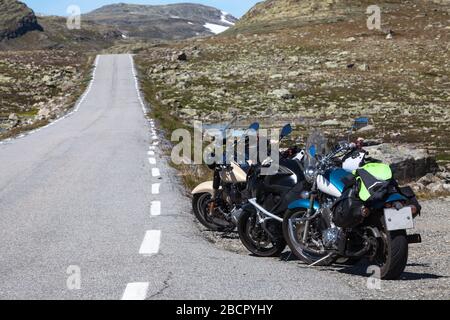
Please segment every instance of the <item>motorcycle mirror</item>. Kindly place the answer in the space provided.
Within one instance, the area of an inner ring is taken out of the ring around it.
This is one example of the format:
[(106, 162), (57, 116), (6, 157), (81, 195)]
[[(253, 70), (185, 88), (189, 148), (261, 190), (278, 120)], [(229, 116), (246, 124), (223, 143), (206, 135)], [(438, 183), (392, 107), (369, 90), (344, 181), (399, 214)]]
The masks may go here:
[(360, 117), (355, 119), (353, 124), (348, 133), (348, 142), (350, 142), (350, 138), (353, 132), (361, 129), (369, 125), (369, 118), (367, 117)]
[(293, 130), (290, 124), (288, 124), (284, 126), (281, 131), (280, 136), (280, 140), (281, 140), (285, 137), (291, 134)]
[(256, 123), (251, 124), (249, 128), (249, 130), (251, 130), (258, 131), (260, 127), (260, 124), (258, 122), (254, 122)]
[(317, 156), (316, 155), (316, 149), (315, 145), (311, 145), (309, 149), (309, 154), (313, 157)]
[(369, 118), (365, 117), (361, 117), (356, 119), (355, 118), (353, 128), (356, 130), (358, 130), (368, 126), (369, 124)]

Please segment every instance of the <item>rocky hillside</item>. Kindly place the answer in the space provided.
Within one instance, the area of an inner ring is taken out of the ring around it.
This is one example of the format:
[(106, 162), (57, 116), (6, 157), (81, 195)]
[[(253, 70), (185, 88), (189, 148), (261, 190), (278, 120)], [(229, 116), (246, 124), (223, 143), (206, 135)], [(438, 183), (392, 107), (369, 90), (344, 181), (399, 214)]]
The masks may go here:
[(66, 24), (66, 18), (51, 16), (41, 16), (37, 17), (31, 9), (21, 2), (13, 0), (0, 0), (0, 50), (30, 50), (51, 49), (90, 50), (96, 50), (111, 46), (117, 40), (122, 38), (122, 33), (113, 27), (102, 25), (87, 21), (82, 21), (81, 29), (69, 30)]
[(19, 37), (30, 31), (37, 30), (42, 31), (42, 27), (38, 23), (37, 19), (33, 11), (21, 2), (13, 0), (2, 0), (0, 3), (0, 41), (6, 39), (10, 39)]
[(197, 4), (190, 4), (186, 3), (180, 4), (152, 6), (150, 5), (134, 5), (121, 3), (102, 7), (84, 16), (85, 19), (106, 25), (114, 26), (121, 30), (125, 37), (129, 37), (147, 39), (164, 39), (168, 40), (177, 39), (184, 39), (199, 36), (205, 36), (222, 32), (231, 26), (236, 22), (236, 18), (215, 8)]
[(418, 5), (422, 6), (432, 2), (442, 4), (449, 4), (450, 0), (412, 0), (408, 1), (398, 0), (386, 0), (375, 3), (369, 0), (266, 0), (257, 4), (245, 15), (238, 22), (233, 30), (241, 32), (258, 32), (271, 30), (283, 27), (301, 26), (312, 23), (330, 23), (359, 18), (365, 16), (367, 7), (375, 4), (381, 7), (383, 13), (395, 12), (401, 5), (406, 5), (413, 9)]
[(249, 122), (259, 120), (263, 126), (281, 126), (287, 122), (293, 123), (300, 145), (311, 128), (321, 128), (328, 136), (344, 138), (353, 118), (367, 115), (371, 120), (371, 126), (357, 134), (397, 145), (410, 144), (429, 149), (443, 165), (450, 162), (450, 108), (450, 16), (446, 8), (427, 3), (413, 7), (410, 3), (399, 5), (383, 14), (383, 28), (393, 30), (388, 36), (383, 32), (367, 30), (365, 16), (324, 23), (320, 22), (275, 29), (258, 33), (226, 34), (216, 38), (191, 40), (169, 45), (141, 48), (138, 58), (148, 99), (163, 122), (173, 122), (166, 128), (175, 127), (176, 120), (188, 126), (193, 119), (214, 123), (230, 120), (236, 113)]
[(0, 140), (43, 125), (61, 116), (72, 107), (86, 86), (93, 58), (73, 51), (63, 50), (34, 50), (32, 51), (0, 51)]

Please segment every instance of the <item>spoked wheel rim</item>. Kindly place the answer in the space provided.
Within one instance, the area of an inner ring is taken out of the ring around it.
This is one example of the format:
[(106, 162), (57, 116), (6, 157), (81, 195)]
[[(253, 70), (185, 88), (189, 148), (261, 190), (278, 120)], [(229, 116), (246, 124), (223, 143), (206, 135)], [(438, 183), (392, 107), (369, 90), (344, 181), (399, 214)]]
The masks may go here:
[(252, 215), (246, 222), (246, 232), (250, 241), (252, 242), (255, 247), (262, 251), (267, 251), (272, 250), (275, 246), (272, 241), (270, 237), (260, 224), (256, 223), (256, 216)]
[(197, 209), (202, 215), (206, 221), (207, 222), (212, 224), (214, 223), (211, 219), (208, 213), (208, 205), (211, 200), (211, 196), (209, 193), (205, 193), (200, 196), (198, 201), (197, 204)]
[[(316, 261), (323, 258), (329, 254), (328, 252), (323, 252), (323, 248), (319, 248), (320, 243), (315, 244), (317, 249), (312, 249), (308, 246), (306, 246), (303, 240), (303, 233), (305, 225), (305, 221), (300, 221), (300, 218), (303, 218), (306, 213), (305, 211), (298, 211), (288, 218), (288, 231), (291, 242), (294, 247), (296, 251), (309, 260)], [(308, 243), (311, 244), (311, 242)]]

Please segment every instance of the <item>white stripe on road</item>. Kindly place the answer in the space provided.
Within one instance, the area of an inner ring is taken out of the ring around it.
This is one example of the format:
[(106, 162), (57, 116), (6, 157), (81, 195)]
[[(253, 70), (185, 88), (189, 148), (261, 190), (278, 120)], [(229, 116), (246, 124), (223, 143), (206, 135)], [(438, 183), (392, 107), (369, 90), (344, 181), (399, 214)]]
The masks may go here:
[(160, 216), (161, 214), (161, 202), (159, 201), (153, 201), (151, 205), (151, 216)]
[(154, 141), (153, 144), (155, 146), (159, 145), (159, 141)]
[(156, 159), (154, 158), (150, 158), (148, 159), (150, 164), (153, 165), (157, 164), (156, 163)]
[(146, 299), (147, 294), (149, 286), (149, 282), (138, 282), (134, 283), (131, 283), (127, 284), (127, 286), (123, 294), (122, 299), (123, 300), (142, 300)]
[(159, 230), (151, 230), (146, 232), (145, 236), (140, 248), (139, 253), (139, 254), (146, 255), (150, 255), (157, 254), (159, 251), (161, 236), (161, 231)]
[(158, 183), (154, 184), (152, 186), (152, 194), (155, 195), (159, 194), (160, 192), (160, 184)]
[(149, 150), (156, 150), (156, 146), (151, 146), (150, 145)]
[(155, 177), (159, 177), (160, 175), (160, 170), (157, 168), (152, 168), (152, 176)]
[(155, 152), (153, 151), (149, 151), (148, 154), (150, 156), (154, 156), (155, 154)]

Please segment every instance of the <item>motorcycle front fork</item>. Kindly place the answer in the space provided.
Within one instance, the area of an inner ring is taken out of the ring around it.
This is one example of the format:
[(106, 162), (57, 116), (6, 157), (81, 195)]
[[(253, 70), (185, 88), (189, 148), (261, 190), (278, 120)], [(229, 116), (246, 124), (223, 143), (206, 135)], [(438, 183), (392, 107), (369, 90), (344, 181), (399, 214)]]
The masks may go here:
[(213, 191), (211, 199), (211, 201), (209, 204), (209, 211), (210, 215), (213, 215), (216, 207), (216, 201), (217, 201), (216, 197), (217, 197), (221, 182), (220, 174), (219, 170), (216, 169), (214, 172), (213, 185)]
[[(314, 205), (317, 194), (317, 191), (314, 184), (314, 186), (310, 195), (310, 201), (306, 216), (307, 218), (311, 217), (314, 213)], [(305, 223), (305, 224), (302, 237), (303, 243), (306, 243), (308, 234), (310, 221), (308, 219)]]

